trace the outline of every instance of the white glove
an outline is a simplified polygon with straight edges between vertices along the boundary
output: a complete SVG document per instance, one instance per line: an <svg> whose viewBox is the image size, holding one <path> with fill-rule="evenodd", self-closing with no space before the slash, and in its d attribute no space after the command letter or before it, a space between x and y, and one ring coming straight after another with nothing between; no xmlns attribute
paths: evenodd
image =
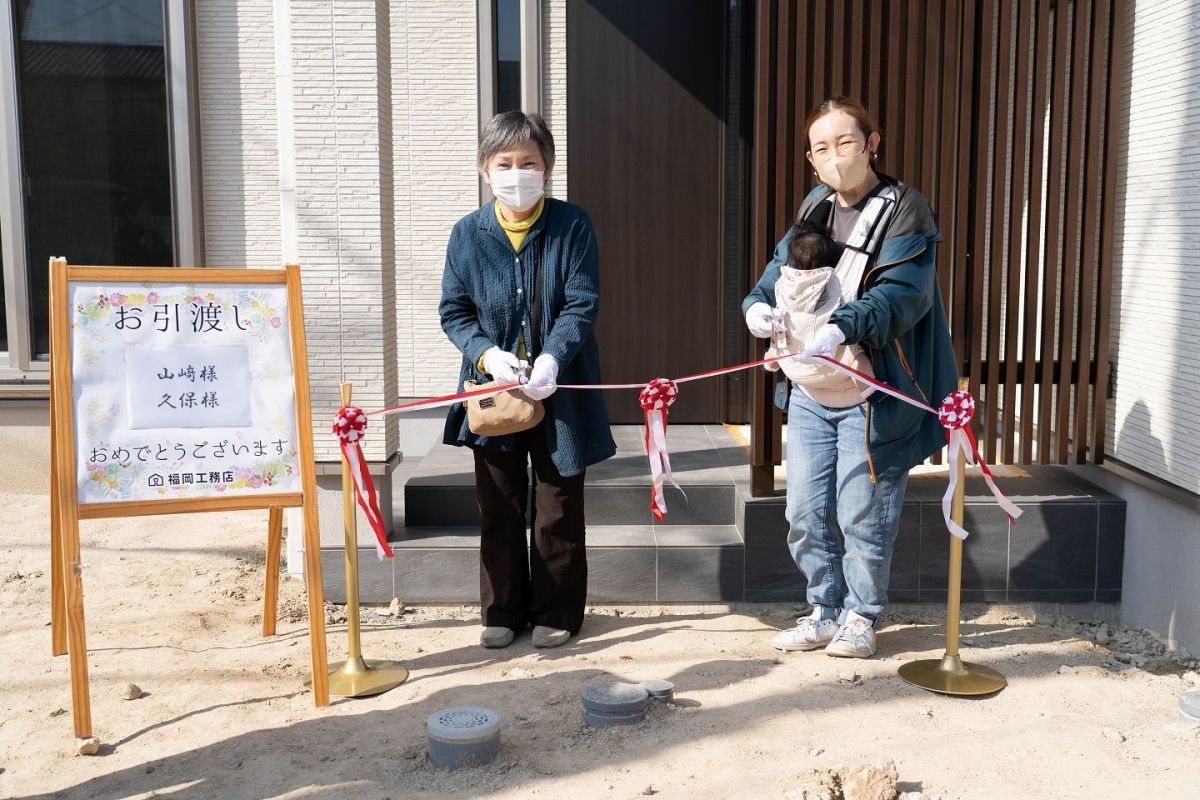
<svg viewBox="0 0 1200 800"><path fill-rule="evenodd" d="M774 361L763 364L763 369L771 373L779 372L780 366L780 361ZM773 348L769 348L764 352L763 359L768 358L782 354L776 353Z"/></svg>
<svg viewBox="0 0 1200 800"><path fill-rule="evenodd" d="M774 320L772 307L764 302L756 302L750 306L745 315L746 324L749 331L757 338L770 338L774 329Z"/></svg>
<svg viewBox="0 0 1200 800"><path fill-rule="evenodd" d="M485 352L482 358L484 370L496 382L500 384L515 384L519 382L517 372L519 363L516 355L494 346Z"/></svg>
<svg viewBox="0 0 1200 800"><path fill-rule="evenodd" d="M535 400L545 400L557 390L557 377L560 365L552 355L543 353L537 357L534 363L528 381L520 387L529 397Z"/></svg>
<svg viewBox="0 0 1200 800"><path fill-rule="evenodd" d="M798 354L797 360L814 356L826 356L830 358L834 358L838 347L845 341L845 335L837 324L829 323L822 326L808 346Z"/></svg>

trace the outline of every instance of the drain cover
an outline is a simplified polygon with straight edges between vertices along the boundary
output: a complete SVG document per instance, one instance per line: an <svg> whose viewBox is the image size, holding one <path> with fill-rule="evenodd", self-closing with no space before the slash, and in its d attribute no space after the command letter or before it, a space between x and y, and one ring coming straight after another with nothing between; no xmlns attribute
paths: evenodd
<svg viewBox="0 0 1200 800"><path fill-rule="evenodd" d="M593 712L583 708L584 723L591 727L607 727L611 726L635 724L645 719L645 710L627 714L606 714Z"/></svg>
<svg viewBox="0 0 1200 800"><path fill-rule="evenodd" d="M442 710L434 713L427 719L427 730L430 735L442 740L460 742L487 739L499 732L501 721L499 713L493 710L476 707L457 707Z"/></svg>
<svg viewBox="0 0 1200 800"><path fill-rule="evenodd" d="M634 714L643 711L648 697L648 691L641 684L619 683L597 683L586 686L582 693L581 702L585 710L601 714L616 715Z"/></svg>
<svg viewBox="0 0 1200 800"><path fill-rule="evenodd" d="M643 685L651 697L664 702L669 702L673 699L674 691L674 683L664 680L651 680L643 683Z"/></svg>

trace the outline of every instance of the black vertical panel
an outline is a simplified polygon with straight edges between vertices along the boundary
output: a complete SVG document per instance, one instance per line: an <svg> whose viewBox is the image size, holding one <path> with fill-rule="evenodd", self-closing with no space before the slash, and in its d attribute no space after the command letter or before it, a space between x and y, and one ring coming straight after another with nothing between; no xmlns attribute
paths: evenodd
<svg viewBox="0 0 1200 800"><path fill-rule="evenodd" d="M1011 109L1009 103L1012 68L1011 43L1014 7L1010 2L1000 2L996 53L997 75L994 90L994 118L992 128L994 140L989 168L991 179L991 202L988 213L991 223L989 242L990 248L986 293L987 309L986 341L984 345L984 360L987 365L984 395L981 452L989 461L997 460L997 439L999 423L1000 393L1000 362L1003 321L1001 312L1004 294L1005 261L1004 257L1005 201L1008 184L1009 142L1013 134Z"/></svg>
<svg viewBox="0 0 1200 800"><path fill-rule="evenodd" d="M1081 150L1085 150L1086 116L1088 89L1086 80L1087 62L1087 27L1091 4L1077 3L1073 5L1072 56L1068 88L1067 159L1063 222L1064 245L1061 278L1061 295L1059 314L1058 360L1065 380L1060 380L1054 428L1057 454L1055 463L1069 463L1070 432L1071 391L1087 385L1087 368L1076 361L1076 306L1080 299L1077 295L1079 264L1079 237L1086 234L1080 229L1082 171L1078 161ZM1069 377L1073 362L1079 365L1078 382Z"/></svg>
<svg viewBox="0 0 1200 800"><path fill-rule="evenodd" d="M1049 80L1050 12L1048 3L1036 0L1036 20L1032 36L1035 50L1030 124L1031 138L1028 152L1031 166L1029 209L1025 233L1026 259L1026 284L1023 303L1025 316L1023 330L1023 367L1020 378L1024 390L1022 395L1019 463L1031 463L1034 443L1036 366L1038 347L1037 327L1039 316L1037 312L1042 268L1045 261L1044 250L1040 244L1043 208L1041 190L1047 176L1043 156L1045 133L1044 118L1047 100L1047 85Z"/></svg>
<svg viewBox="0 0 1200 800"><path fill-rule="evenodd" d="M1070 13L1068 5L1060 3L1053 6L1053 28L1054 44L1051 50L1051 94L1048 129L1050 133L1047 184L1046 258L1042 297L1042 332L1040 337L1041 359L1038 428L1038 459L1040 463L1052 463L1053 403L1055 384L1054 370L1058 292L1062 266L1063 216L1061 205L1064 189L1061 176L1063 160L1073 145L1064 146L1058 133L1064 129L1068 90L1068 66L1071 55ZM1069 391L1069 381L1064 381L1057 391Z"/></svg>
<svg viewBox="0 0 1200 800"><path fill-rule="evenodd" d="M968 288L969 315L960 329L963 335L963 348L966 355L966 374L970 379L970 392L979 398L983 358L982 327L984 300L983 264L987 250L986 221L990 211L986 194L990 169L988 135L991 126L993 81L993 60L994 2L981 2L976 7L977 21L974 33L976 58L971 122L972 126L972 163L970 175L970 216L968 220L969 249L968 268L965 275Z"/></svg>
<svg viewBox="0 0 1200 800"><path fill-rule="evenodd" d="M809 4L798 9L795 22L796 57L794 61L796 110L791 134L792 148L796 161L793 194L796 199L804 198L814 185L813 170L806 156L808 148L805 124L807 116L816 105L824 99L823 88L814 82L815 71L809 67L815 47L814 43L823 39L824 31L816 30L812 22L813 7Z"/></svg>
<svg viewBox="0 0 1200 800"><path fill-rule="evenodd" d="M752 152L753 168L749 215L751 228L749 266L751 280L757 280L773 246L774 183L778 175L775 160L774 138L777 130L778 106L775 98L778 79L778 8L776 3L759 0L754 10L754 98ZM752 467L751 473L752 491L755 496L773 495L775 490L774 466L782 461L781 413L773 403L773 376L764 371L755 370L753 376L751 455Z"/></svg>
<svg viewBox="0 0 1200 800"><path fill-rule="evenodd" d="M961 373L967 377L969 327L971 323L970 288L969 274L973 265L970 221L973 217L971 199L973 188L970 177L974 163L973 106L976 97L975 76L977 68L976 21L973 4L967 4L962 10L957 37L948 41L947 52L957 54L958 76L951 122L957 143L951 166L956 179L946 194L954 199L953 237L947 249L953 256L953 290L946 298L949 308L951 333ZM948 8L957 6L953 0L949 0Z"/></svg>
<svg viewBox="0 0 1200 800"><path fill-rule="evenodd" d="M722 236L724 201L722 194L726 2L667 0L651 3L631 3L620 0L571 0L568 5L568 144L570 200L586 208L595 225L601 260L602 300L596 332L606 382L637 382L656 376L678 376L714 368L722 360ZM671 413L672 422L717 422L722 418L720 380L687 383ZM610 420L628 424L642 420L634 392L607 392Z"/></svg>
<svg viewBox="0 0 1200 800"><path fill-rule="evenodd" d="M1005 290L1005 314L1003 362L1003 402L1001 425L1003 439L1000 453L1004 463L1013 463L1016 436L1018 335L1022 304L1020 291L1023 238L1022 218L1025 210L1025 201L1029 196L1029 188L1026 183L1027 135L1029 127L1028 100L1030 41L1030 0L1019 0L1013 4L1016 33L1016 47L1013 67L1012 130L1012 153L1008 178L1011 195L1008 211L1007 283Z"/></svg>

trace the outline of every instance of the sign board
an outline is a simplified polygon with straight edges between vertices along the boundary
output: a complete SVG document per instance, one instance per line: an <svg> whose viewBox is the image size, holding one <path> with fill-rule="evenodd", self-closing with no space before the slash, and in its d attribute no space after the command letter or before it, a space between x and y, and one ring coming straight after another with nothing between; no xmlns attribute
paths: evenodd
<svg viewBox="0 0 1200 800"><path fill-rule="evenodd" d="M298 448L286 287L179 283L132 287L121 283L70 283L71 343L78 491L79 503L257 495L299 491Z"/></svg>
<svg viewBox="0 0 1200 800"><path fill-rule="evenodd" d="M329 703L308 373L298 266L277 270L78 267L51 258L51 544L52 648L55 655L70 654L75 735L91 736L79 529L81 519L221 510L268 509L263 635L274 635L283 507L302 507L304 515L305 558L314 695L318 707Z"/></svg>

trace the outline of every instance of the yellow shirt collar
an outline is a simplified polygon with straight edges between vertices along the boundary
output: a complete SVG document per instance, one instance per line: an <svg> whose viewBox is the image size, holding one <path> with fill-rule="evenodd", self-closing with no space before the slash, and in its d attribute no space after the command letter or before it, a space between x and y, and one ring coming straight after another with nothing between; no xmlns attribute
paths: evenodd
<svg viewBox="0 0 1200 800"><path fill-rule="evenodd" d="M533 214L527 219L521 222L511 222L506 219L502 213L500 201L496 200L494 204L495 213L498 221L501 226L506 232L513 233L523 233L528 231L539 219L544 207L545 197L539 199Z"/></svg>

